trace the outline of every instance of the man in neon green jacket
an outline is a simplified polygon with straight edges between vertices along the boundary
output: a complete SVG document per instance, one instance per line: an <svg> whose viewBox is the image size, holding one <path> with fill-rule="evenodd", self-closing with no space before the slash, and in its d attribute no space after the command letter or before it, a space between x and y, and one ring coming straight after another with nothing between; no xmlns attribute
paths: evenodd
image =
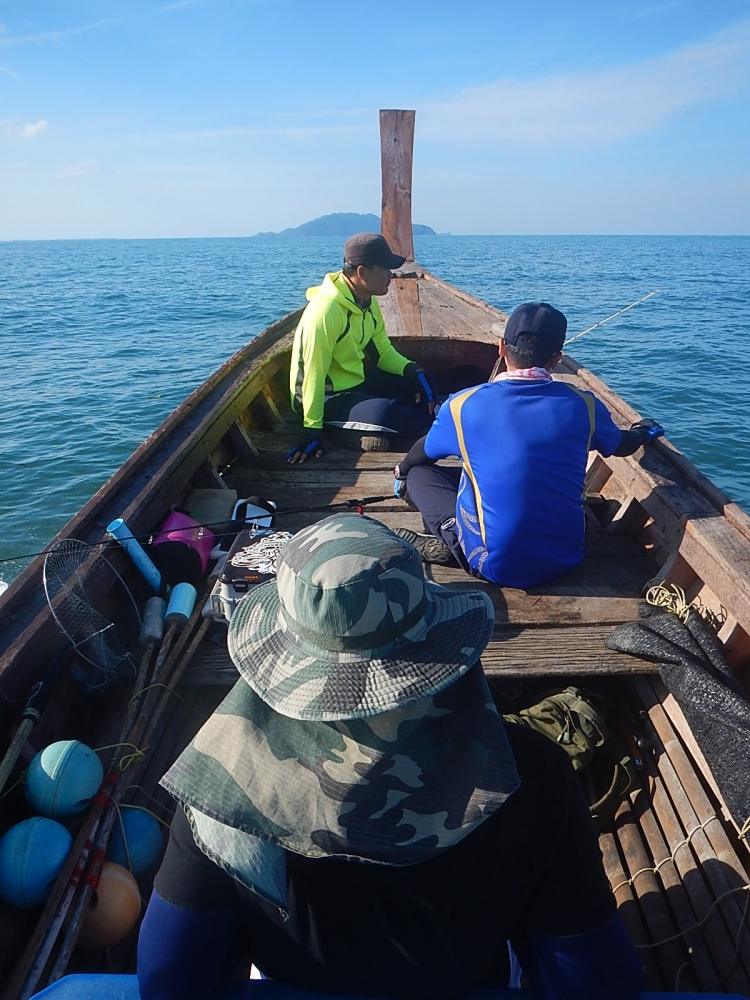
<svg viewBox="0 0 750 1000"><path fill-rule="evenodd" d="M405 435L416 438L428 430L436 398L432 376L397 351L388 337L376 297L387 294L393 269L401 266L406 258L393 253L381 234L364 233L353 236L345 242L343 270L326 274L322 284L307 290L308 303L295 332L290 373L290 389L292 409L301 415L304 437L287 455L287 461L295 463L323 455L323 425L359 432L363 449L387 450L391 437Z"/></svg>

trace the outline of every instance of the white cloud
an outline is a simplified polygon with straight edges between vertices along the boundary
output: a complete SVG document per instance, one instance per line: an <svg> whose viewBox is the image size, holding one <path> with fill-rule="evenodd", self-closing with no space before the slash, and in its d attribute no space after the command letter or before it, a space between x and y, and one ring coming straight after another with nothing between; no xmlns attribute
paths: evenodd
<svg viewBox="0 0 750 1000"><path fill-rule="evenodd" d="M45 120L40 120L34 123L29 123L23 124L20 128L20 136L24 139L31 139L45 131L48 126L48 122Z"/></svg>
<svg viewBox="0 0 750 1000"><path fill-rule="evenodd" d="M25 123L19 119L5 119L0 121L0 135L4 136L6 139L19 140L31 139L44 132L48 128L48 123L45 119L32 123Z"/></svg>
<svg viewBox="0 0 750 1000"><path fill-rule="evenodd" d="M106 18L83 25L24 35L9 35L5 33L0 34L0 47L31 44L60 43L70 38L102 28L123 23L121 18Z"/></svg>
<svg viewBox="0 0 750 1000"><path fill-rule="evenodd" d="M14 71L8 67L0 66L0 74L5 75L17 82L21 82L20 76Z"/></svg>
<svg viewBox="0 0 750 1000"><path fill-rule="evenodd" d="M173 0L175 1L157 8L156 12L159 13L169 12L197 5L203 3L203 0Z"/></svg>
<svg viewBox="0 0 750 1000"><path fill-rule="evenodd" d="M463 90L448 100L433 102L420 109L419 136L460 143L500 141L531 149L598 144L614 141L651 130L669 118L694 105L740 93L750 81L750 20L745 20L723 30L705 42L684 46L660 57L620 67L544 77L529 81L505 79Z"/></svg>
<svg viewBox="0 0 750 1000"><path fill-rule="evenodd" d="M362 126L336 125L294 126L248 126L240 125L201 130L179 132L171 134L170 139L197 140L218 140L251 137L272 136L299 141L308 141L331 135L343 136L362 129Z"/></svg>
<svg viewBox="0 0 750 1000"><path fill-rule="evenodd" d="M95 160L90 160L66 165L58 171L58 177L65 178L70 178L94 175L102 172L101 164Z"/></svg>

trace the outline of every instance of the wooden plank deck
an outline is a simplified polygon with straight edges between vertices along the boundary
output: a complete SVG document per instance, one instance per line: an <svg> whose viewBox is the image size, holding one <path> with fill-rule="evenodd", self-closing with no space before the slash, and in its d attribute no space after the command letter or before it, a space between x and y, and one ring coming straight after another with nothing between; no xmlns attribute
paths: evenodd
<svg viewBox="0 0 750 1000"><path fill-rule="evenodd" d="M482 660L488 675L572 675L653 674L654 664L608 650L603 642L613 626L637 618L639 598L644 585L654 574L658 566L629 537L596 530L593 517L587 557L581 567L549 585L526 591L500 587L472 579L458 567L426 566L426 576L436 582L460 589L483 589L491 596L496 612L496 630ZM234 467L227 480L240 496L259 495L275 500L280 508L296 512L278 517L276 527L293 531L333 513L326 506L382 495L388 498L367 506L366 512L392 528L399 526L422 531L420 515L392 496L392 470L402 453L359 453L333 447L321 460L291 467L283 459L284 452L296 441L296 430L283 428L272 434L252 434L260 455ZM215 649L199 653L198 662L205 667L228 668L225 655Z"/></svg>

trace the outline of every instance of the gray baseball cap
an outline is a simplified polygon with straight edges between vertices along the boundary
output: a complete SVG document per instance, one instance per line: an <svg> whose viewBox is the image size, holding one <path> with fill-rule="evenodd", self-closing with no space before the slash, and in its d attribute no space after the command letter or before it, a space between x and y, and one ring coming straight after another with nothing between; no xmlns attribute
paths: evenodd
<svg viewBox="0 0 750 1000"><path fill-rule="evenodd" d="M386 240L381 234L369 233L361 233L351 236L344 245L344 263L347 264L368 266L377 265L390 269L400 268L407 258L392 252Z"/></svg>

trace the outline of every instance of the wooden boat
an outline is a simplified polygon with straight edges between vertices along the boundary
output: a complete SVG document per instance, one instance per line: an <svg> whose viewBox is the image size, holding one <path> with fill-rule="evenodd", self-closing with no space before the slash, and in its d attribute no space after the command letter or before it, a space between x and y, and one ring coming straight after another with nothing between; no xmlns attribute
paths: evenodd
<svg viewBox="0 0 750 1000"><path fill-rule="evenodd" d="M676 585L723 617L719 637L730 665L742 681L750 661L750 519L665 439L629 458L592 458L587 477L588 554L580 568L553 583L527 592L478 583L454 568L428 567L432 579L454 588L485 587L495 606L498 624L482 662L500 697L573 683L600 688L633 717L649 746L636 790L620 805L615 822L600 838L605 865L625 922L643 958L647 989L750 993L750 948L747 846L678 704L661 683L654 663L608 650L604 643L613 626L636 619L645 587L653 579ZM161 424L57 536L101 545L107 523L122 515L137 537L145 537L196 489L235 490L240 497L263 495L296 512L278 519L276 527L294 531L346 503L356 508L363 498L384 497L365 509L387 525L419 527L419 517L390 496L396 454L331 449L322 460L290 468L283 456L299 434L289 412L287 383L291 342L300 311L278 321L236 353ZM472 363L490 374L497 360L497 326L506 316L422 269L413 260L410 207L413 112L381 111L384 235L407 260L382 303L389 334L407 356L436 370ZM128 775L124 799L169 817L171 802L157 786L158 779L227 690L233 676L224 645L214 642L199 606L165 660L164 688L152 690L141 707L140 745L148 750ZM10 739L32 686L44 677L57 653L70 649L52 617L41 583L41 556L14 581L0 601L0 686L3 731ZM95 748L112 743L132 691L111 690L103 699L82 693L65 670L18 766L52 740L76 736ZM6 998L30 995L29 971L44 942L54 907L68 881L66 869L44 911L0 911L0 980L8 983ZM596 393L623 427L639 418L634 409L567 355L558 375ZM104 969L105 956L77 953L56 962L58 939L32 981L37 988L68 969ZM113 544L106 555L141 601L147 591L125 553ZM134 968L133 933L105 957L108 970ZM17 792L6 797L2 828L27 813ZM96 588L99 560L92 558L81 573Z"/></svg>

